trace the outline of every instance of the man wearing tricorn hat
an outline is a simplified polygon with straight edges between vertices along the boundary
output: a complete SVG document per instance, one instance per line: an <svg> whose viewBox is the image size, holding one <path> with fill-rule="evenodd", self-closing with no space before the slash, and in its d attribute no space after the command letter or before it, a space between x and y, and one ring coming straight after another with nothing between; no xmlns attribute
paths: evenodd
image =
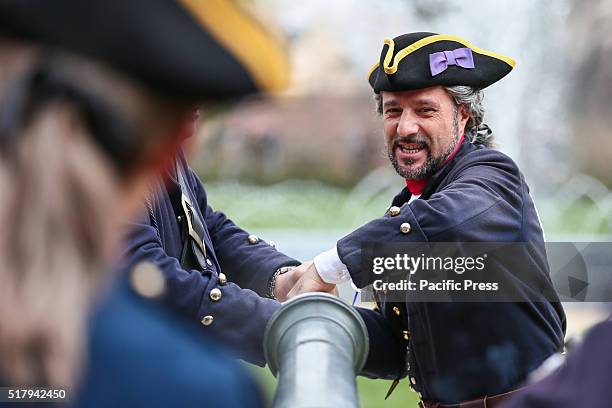
<svg viewBox="0 0 612 408"><path fill-rule="evenodd" d="M351 279L359 288L373 283L374 275L361 266L362 244L373 241L387 243L447 242L528 242L520 259L544 290L551 290L542 229L526 183L516 164L507 156L493 149L493 133L483 122L482 90L507 75L516 64L511 58L481 49L456 36L419 32L385 40L379 61L371 70L368 79L374 91L382 119L388 158L397 172L406 182L406 187L393 199L391 207L383 216L368 223L339 240L334 248L315 257L314 262L301 266L306 272L288 295L328 289L335 284ZM470 303L438 303L412 302L408 293L401 302L394 302L382 295L378 303L380 310L358 309L367 324L370 340L370 353L362 375L396 380L408 375L410 386L418 393L423 407L495 407L550 355L562 349L566 318L558 302L538 296L519 298L519 302ZM528 293L528 288L518 279L513 279L515 271L505 263L492 265L493 272L506 278L518 294Z"/></svg>

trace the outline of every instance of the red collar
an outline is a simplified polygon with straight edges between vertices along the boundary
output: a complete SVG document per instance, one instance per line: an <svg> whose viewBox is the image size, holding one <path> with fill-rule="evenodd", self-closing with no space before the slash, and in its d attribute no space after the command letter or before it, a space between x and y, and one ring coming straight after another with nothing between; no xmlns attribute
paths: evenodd
<svg viewBox="0 0 612 408"><path fill-rule="evenodd" d="M412 195L420 195L425 187L427 183L429 180L429 178L423 178L425 179L416 180L412 180L406 179L406 184Z"/></svg>
<svg viewBox="0 0 612 408"><path fill-rule="evenodd" d="M421 195L430 178L424 178L424 179L414 180L406 179L406 184L412 195ZM447 164L458 151L464 139L464 135L462 135L455 148L451 155L444 162L441 167Z"/></svg>

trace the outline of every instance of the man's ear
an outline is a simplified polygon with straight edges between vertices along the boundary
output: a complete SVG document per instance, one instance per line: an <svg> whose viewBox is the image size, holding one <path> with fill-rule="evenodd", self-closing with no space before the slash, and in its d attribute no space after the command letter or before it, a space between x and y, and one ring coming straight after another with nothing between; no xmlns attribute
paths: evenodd
<svg viewBox="0 0 612 408"><path fill-rule="evenodd" d="M467 106L463 104L459 106L459 111L460 121L459 126L460 124L460 128L465 129L465 127L467 123L471 116L471 114L466 107Z"/></svg>
<svg viewBox="0 0 612 408"><path fill-rule="evenodd" d="M459 106L459 110L461 117L461 119L466 121L467 124L467 121L471 116L470 112L468 110L465 105L463 105L463 104Z"/></svg>

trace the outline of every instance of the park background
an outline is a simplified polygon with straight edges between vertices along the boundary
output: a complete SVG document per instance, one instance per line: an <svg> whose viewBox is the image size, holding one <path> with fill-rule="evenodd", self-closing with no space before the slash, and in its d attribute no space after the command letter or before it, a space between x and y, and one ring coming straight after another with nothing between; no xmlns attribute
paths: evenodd
<svg viewBox="0 0 612 408"><path fill-rule="evenodd" d="M337 239L361 224L381 215L404 183L389 166L383 148L381 121L377 116L366 75L379 56L383 40L414 30L458 35L480 47L512 57L517 61L516 67L505 79L485 90L485 122L493 129L500 149L514 159L522 169L541 217L547 241L611 241L612 235L612 142L604 126L596 126L601 114L598 105L611 103L610 91L585 91L590 80L609 86L611 62L597 56L612 47L611 6L602 1L558 0L554 2L523 0L500 0L493 2L446 0L342 0L328 1L253 0L241 2L259 16L269 28L285 38L292 67L292 81L288 90L271 98L252 98L236 105L206 106L198 136L190 142L191 162L205 184L212 207L227 213L238 225L276 244L278 249L304 261L333 246ZM391 382L358 378L362 407L415 407L418 400L405 379L387 401L382 401ZM587 328L610 313L607 304L565 304L568 315L568 337L579 338ZM271 399L276 381L266 369L253 369ZM340 293L348 301L353 291L344 286Z"/></svg>

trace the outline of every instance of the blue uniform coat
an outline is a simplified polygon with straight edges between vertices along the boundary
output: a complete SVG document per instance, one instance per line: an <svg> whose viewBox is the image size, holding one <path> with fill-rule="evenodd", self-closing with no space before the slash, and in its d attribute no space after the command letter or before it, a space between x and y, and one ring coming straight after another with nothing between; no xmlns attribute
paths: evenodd
<svg viewBox="0 0 612 408"><path fill-rule="evenodd" d="M206 193L199 179L187 165L183 157L178 157L179 163L188 179L189 187L188 195L205 226L204 244L206 248L208 264L205 270L183 270L179 261L183 246L178 221L170 198L179 188L177 181L171 178L166 189L158 189L152 201L153 214L145 213L142 219L130 226L130 230L126 255L127 262L134 264L140 261L150 261L162 270L167 281L167 289L163 300L181 314L199 325L200 329L215 337L223 344L233 349L241 358L259 365L265 365L263 353L263 337L267 321L280 305L277 301L262 297L266 295L269 279L279 267L301 263L279 252L263 240L250 238L249 234L237 226L221 212L213 210L208 204ZM209 295L215 287L221 291L221 298L215 301ZM205 316L212 316L212 324L205 326L200 323ZM229 281L223 285L219 279L219 273L224 273Z"/></svg>
<svg viewBox="0 0 612 408"><path fill-rule="evenodd" d="M261 395L254 381L242 367L214 342L195 333L196 329L164 307L141 297L128 286L126 278L124 274L114 285L112 289L94 313L89 334L88 351L82 382L78 395L72 399L77 407L99 408L116 407L164 407L209 407L228 408L251 407L255 408L263 406Z"/></svg>
<svg viewBox="0 0 612 408"><path fill-rule="evenodd" d="M426 400L447 403L455 403L512 390L548 357L562 348L565 329L565 315L559 303L546 301L534 302L527 298L522 303L410 303L409 297L402 303L387 302L382 295L378 310L360 309L370 336L370 352L363 374L370 377L393 379L409 376L410 385ZM401 208L399 215L387 214L370 222L341 239L337 245L338 255L347 266L353 281L360 287L371 284L375 278L370 271L362 270L361 261L362 242L530 242L530 251L523 256L543 285L550 285L548 265L546 261L542 229L527 186L517 166L510 158L498 151L464 141L453 158L430 179L420 198L409 203L410 191L406 188L395 197L392 204ZM502 276L511 276L514 272L508 265L498 264L496 272ZM401 223L410 223L410 233L401 233ZM523 288L517 287L519 295Z"/></svg>

